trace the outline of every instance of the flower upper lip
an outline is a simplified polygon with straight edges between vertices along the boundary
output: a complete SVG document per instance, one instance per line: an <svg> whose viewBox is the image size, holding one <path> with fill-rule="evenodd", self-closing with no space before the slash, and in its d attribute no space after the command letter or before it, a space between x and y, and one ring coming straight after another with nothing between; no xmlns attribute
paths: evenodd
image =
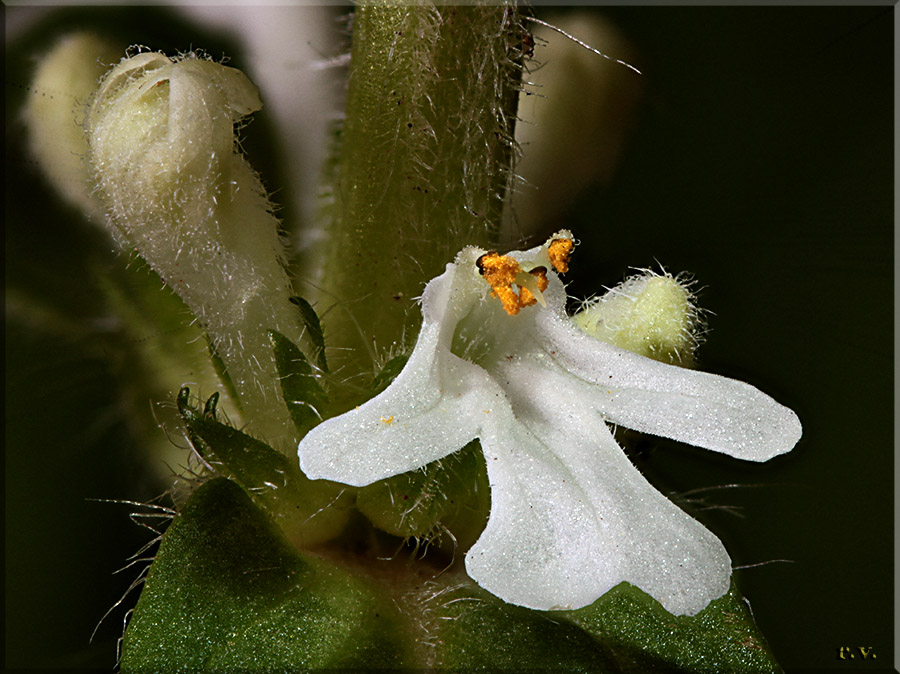
<svg viewBox="0 0 900 674"><path fill-rule="evenodd" d="M790 450L802 434L797 415L746 383L659 363L597 340L578 329L565 314L565 289L555 273L549 271L543 306L533 304L511 316L505 312L480 275L476 262L485 251L469 247L426 287L422 300L423 327L406 367L386 390L360 407L315 427L298 446L301 466L309 477L329 479L360 486L423 466L456 451L476 437L482 442L491 488L491 513L485 530L466 556L467 572L476 582L506 601L536 609L585 607L623 580L640 587L676 614L694 614L728 590L731 568L727 552L716 537L654 489L633 466L615 442L606 421L759 462ZM572 236L564 230L541 247L509 254L527 269L547 263L547 248L554 239Z"/></svg>

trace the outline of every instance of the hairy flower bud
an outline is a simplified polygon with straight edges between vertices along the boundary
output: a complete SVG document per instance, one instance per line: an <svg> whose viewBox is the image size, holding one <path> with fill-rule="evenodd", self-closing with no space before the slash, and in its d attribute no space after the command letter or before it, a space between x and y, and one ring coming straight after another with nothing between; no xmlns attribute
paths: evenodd
<svg viewBox="0 0 900 674"><path fill-rule="evenodd" d="M239 71L190 54L171 59L162 54L145 52L124 60L104 77L86 116L89 168L111 224L185 301L208 334L214 351L221 357L239 397L250 430L284 449L294 430L283 404L267 330L276 330L299 344L303 338L301 325L290 302L291 286L283 264L283 243L269 201L255 172L235 149L234 124L262 106L255 86Z"/></svg>
<svg viewBox="0 0 900 674"><path fill-rule="evenodd" d="M688 366L692 364L694 351L698 343L701 323L698 310L693 303L692 282L680 275L658 274L644 269L641 274L633 276L595 300L588 302L583 310L573 316L573 323L593 337L643 356L667 363Z"/></svg>

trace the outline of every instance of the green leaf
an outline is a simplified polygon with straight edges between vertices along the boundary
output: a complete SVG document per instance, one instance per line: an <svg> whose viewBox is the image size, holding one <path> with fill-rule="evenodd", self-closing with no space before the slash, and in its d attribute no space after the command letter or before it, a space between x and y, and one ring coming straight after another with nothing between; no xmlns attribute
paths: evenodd
<svg viewBox="0 0 900 674"><path fill-rule="evenodd" d="M303 435L322 420L320 412L328 402L328 397L315 376L309 363L300 349L286 337L277 331L270 330L268 334L272 342L283 395L292 419L299 433Z"/></svg>
<svg viewBox="0 0 900 674"><path fill-rule="evenodd" d="M478 587L470 579L450 586L431 599L434 630L433 638L437 645L438 666L452 670L479 671L522 671L603 672L619 672L613 655L587 633L570 623L558 620L554 613L535 611L505 603Z"/></svg>
<svg viewBox="0 0 900 674"><path fill-rule="evenodd" d="M452 669L463 667L468 671L491 671L507 669L547 670L577 672L653 674L772 673L781 672L740 596L735 588L695 616L672 616L658 602L628 583L620 584L590 606L576 611L535 611L504 603L459 573L448 573L423 591L420 597L430 621L431 639L436 645L435 666Z"/></svg>
<svg viewBox="0 0 900 674"><path fill-rule="evenodd" d="M716 600L695 616L673 616L647 594L627 583L621 583L590 606L576 611L553 612L552 616L572 622L603 643L605 648L615 653L620 669L629 672L674 672L698 674L703 673L731 672L769 674L781 671L754 621L746 603L733 585L727 594Z"/></svg>
<svg viewBox="0 0 900 674"><path fill-rule="evenodd" d="M252 671L337 666L361 669L406 666L474 671L545 669L575 672L692 673L732 672L769 674L781 671L735 588L696 616L673 616L638 588L622 583L590 606L576 611L535 611L508 604L480 588L458 568L442 574L426 562L413 564L399 556L392 562L376 560L371 553L333 548L330 557L307 557L293 549L244 489L228 479L217 478L200 486L165 535L126 636L122 671ZM341 562L333 562L335 552L342 554Z"/></svg>
<svg viewBox="0 0 900 674"><path fill-rule="evenodd" d="M328 372L328 368L325 353L325 345L324 334L317 314L313 308L303 297L297 296L291 296L290 301L299 308L302 320L306 328L309 338L312 343L315 350L315 358L317 366L324 372Z"/></svg>
<svg viewBox="0 0 900 674"><path fill-rule="evenodd" d="M166 532L125 636L121 666L123 672L268 671L297 671L308 668L395 668L405 664L398 613L391 599L355 575L325 561L299 556L239 486L227 479L217 478L200 486Z"/></svg>
<svg viewBox="0 0 900 674"><path fill-rule="evenodd" d="M178 395L177 403L187 428L189 439L198 451L210 462L220 464L223 471L234 478L273 519L292 543L300 549L331 539L343 530L352 511L355 490L347 486L323 480L312 481L303 474L295 458L287 457L264 443L216 420L215 411L216 393L207 401L202 413L189 404L189 389L183 388Z"/></svg>
<svg viewBox="0 0 900 674"><path fill-rule="evenodd" d="M386 389L400 373L405 366L409 358L409 354L401 354L389 360L375 377L373 381L372 388L371 397L374 397Z"/></svg>

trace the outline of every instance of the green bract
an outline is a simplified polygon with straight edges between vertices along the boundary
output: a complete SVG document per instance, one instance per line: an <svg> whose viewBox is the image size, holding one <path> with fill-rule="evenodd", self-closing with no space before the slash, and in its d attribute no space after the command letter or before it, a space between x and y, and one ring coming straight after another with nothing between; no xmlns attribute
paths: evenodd
<svg viewBox="0 0 900 674"><path fill-rule="evenodd" d="M213 464L222 474L230 476L248 492L256 503L267 512L291 543L299 548L307 548L331 539L341 533L349 518L354 498L353 490L343 485L322 481L312 482L301 472L294 461L267 445L217 420L216 415L217 393L208 400L202 412L189 404L189 391L186 387L178 395L178 406L184 420L189 440L205 460Z"/></svg>
<svg viewBox="0 0 900 674"><path fill-rule="evenodd" d="M331 667L358 668L394 668L409 663L398 612L391 597L350 570L311 557L298 555L240 487L220 477L201 486L169 529L150 572L123 644L122 672L275 671Z"/></svg>

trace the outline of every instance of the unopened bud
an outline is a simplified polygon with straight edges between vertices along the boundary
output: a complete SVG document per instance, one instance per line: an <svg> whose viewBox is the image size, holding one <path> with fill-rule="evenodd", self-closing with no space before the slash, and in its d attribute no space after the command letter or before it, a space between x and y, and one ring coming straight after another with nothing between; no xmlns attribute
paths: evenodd
<svg viewBox="0 0 900 674"><path fill-rule="evenodd" d="M666 273L658 274L645 269L641 274L631 277L602 296L590 302L572 319L575 324L593 337L650 358L668 363L687 366L691 365L702 328L698 310L693 303L692 283L681 276L672 276Z"/></svg>
<svg viewBox="0 0 900 674"><path fill-rule="evenodd" d="M284 248L276 218L257 175L236 149L234 124L262 106L256 88L241 71L189 54L172 59L160 53L145 52L123 60L103 80L86 115L89 166L98 195L106 207L109 222L185 301L209 336L213 348L226 366L251 432L284 449L293 444L293 426L283 404L268 331L275 329L299 345L303 340L302 328L290 299L291 286L283 264Z"/></svg>

